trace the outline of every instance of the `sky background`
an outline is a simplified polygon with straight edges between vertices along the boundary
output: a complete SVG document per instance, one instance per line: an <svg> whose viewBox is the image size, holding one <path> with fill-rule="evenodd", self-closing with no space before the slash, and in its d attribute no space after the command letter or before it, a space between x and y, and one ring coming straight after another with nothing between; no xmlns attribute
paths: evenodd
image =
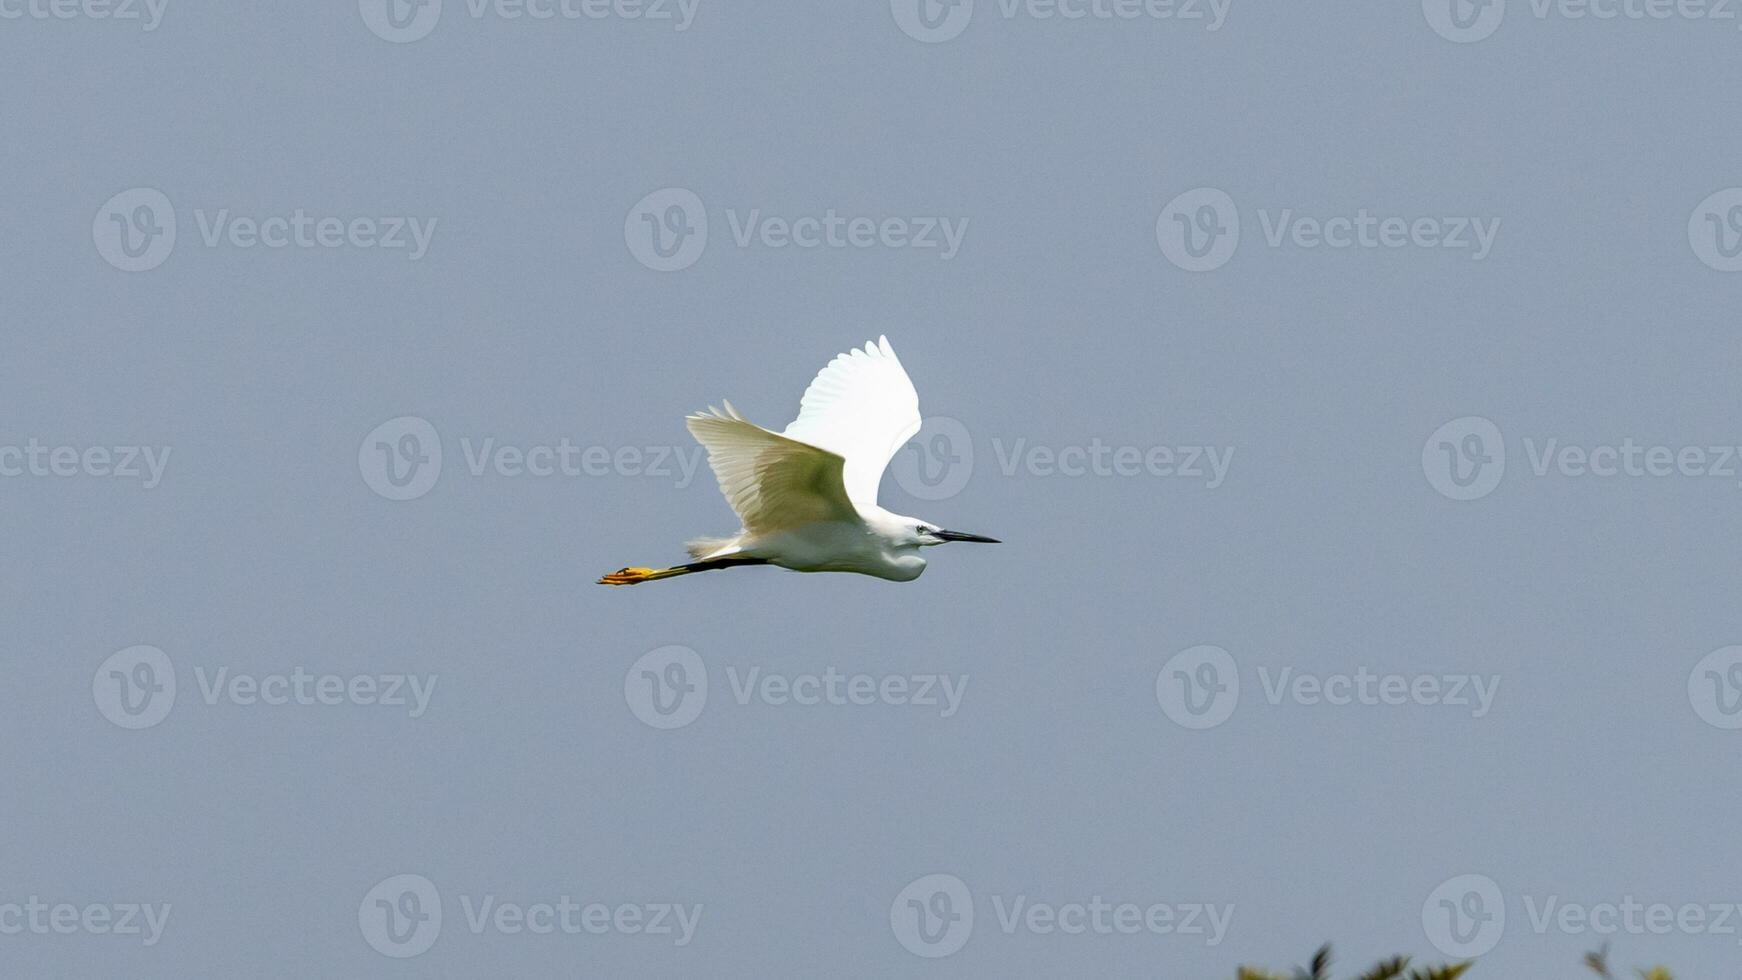
<svg viewBox="0 0 1742 980"><path fill-rule="evenodd" d="M1737 447L1742 171L1737 16L1595 19L1514 0L1457 29L1443 5L1231 3L1223 19L1048 17L991 0L919 14L912 3L699 2L688 25L615 11L542 20L454 0L395 29L380 0L292 6L168 1L156 25L0 0L0 536L0 633L0 972L10 976L1231 976L1241 962L1286 967L1331 940L1351 974L1383 955L1479 956L1478 978L1579 976L1581 953L1610 939L1618 966L1661 962L1694 980L1735 970L1742 924L1601 935L1537 917L1546 905L1735 906L1742 673L1740 464L1599 476L1544 447ZM682 560L681 541L735 528L681 421L720 397L777 430L830 356L884 333L901 356L931 422L882 487L885 507L1006 542L936 548L916 583L749 568L618 590L592 584L603 571ZM467 919L479 902L557 903L703 907L691 941L624 928L533 935ZM1233 906L1225 935L1062 933L999 918L1017 900L1054 907L1097 899L1140 907ZM955 713L895 696L805 705L734 688L751 672L786 682L827 672L965 683ZM1487 711L1432 696L1330 705L1276 681L1276 677L1499 678ZM53 906L170 905L158 938L30 926L31 897ZM1314 220L1431 220L1402 244L1312 248ZM836 247L785 245L778 223L835 214L901 230ZM336 704L254 702L246 685L299 671L344 686ZM1220 481L1161 465L1111 467L1115 451L1214 449L1230 462ZM477 453L566 442L578 465L541 477ZM374 703L367 679L411 675L432 686L425 707ZM247 224L302 213L304 243L260 245ZM129 446L169 452L158 479L113 473ZM1046 460L1100 445L1110 465L1066 474ZM1440 240L1470 220L1495 231L1481 255ZM1222 249L1194 272L1178 215ZM945 219L962 234L953 255L911 235ZM382 246L401 218L429 232L425 250ZM1490 923L1451 921L1442 898Z"/></svg>

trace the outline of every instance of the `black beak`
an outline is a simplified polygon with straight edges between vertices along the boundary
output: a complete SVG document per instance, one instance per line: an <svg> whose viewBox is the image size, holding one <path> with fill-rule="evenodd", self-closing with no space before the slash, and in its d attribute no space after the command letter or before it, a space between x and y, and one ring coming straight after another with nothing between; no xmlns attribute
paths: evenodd
<svg viewBox="0 0 1742 980"><path fill-rule="evenodd" d="M998 539L970 533L939 529L934 532L934 536L946 541L957 542L992 543L1003 543Z"/></svg>

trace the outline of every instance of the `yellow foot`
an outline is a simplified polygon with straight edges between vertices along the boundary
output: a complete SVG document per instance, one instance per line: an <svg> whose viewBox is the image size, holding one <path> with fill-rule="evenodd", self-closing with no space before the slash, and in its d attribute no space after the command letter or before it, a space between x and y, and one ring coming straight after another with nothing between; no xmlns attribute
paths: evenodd
<svg viewBox="0 0 1742 980"><path fill-rule="evenodd" d="M605 574L596 584L619 585L630 585L652 580L658 577L656 569L639 567L625 567L616 572Z"/></svg>

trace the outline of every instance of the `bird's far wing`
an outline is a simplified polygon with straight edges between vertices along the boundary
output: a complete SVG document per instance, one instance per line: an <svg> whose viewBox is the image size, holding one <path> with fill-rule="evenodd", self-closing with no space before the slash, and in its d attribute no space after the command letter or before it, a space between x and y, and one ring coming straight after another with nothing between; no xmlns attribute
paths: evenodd
<svg viewBox="0 0 1742 980"><path fill-rule="evenodd" d="M842 485L843 461L840 455L772 432L746 420L727 402L723 411L713 408L685 419L690 433L708 450L709 462L724 495L748 532L759 534L823 521L859 519Z"/></svg>
<svg viewBox="0 0 1742 980"><path fill-rule="evenodd" d="M881 474L897 450L918 432L922 424L915 388L885 337L837 356L817 374L803 395L798 417L784 429L783 436L833 452L845 459L843 479L848 499L863 507L875 506Z"/></svg>

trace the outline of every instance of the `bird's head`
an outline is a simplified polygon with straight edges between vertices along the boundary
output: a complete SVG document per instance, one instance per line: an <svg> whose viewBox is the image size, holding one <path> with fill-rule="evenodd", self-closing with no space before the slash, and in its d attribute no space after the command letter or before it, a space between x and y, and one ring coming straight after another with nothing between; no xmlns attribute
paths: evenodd
<svg viewBox="0 0 1742 980"><path fill-rule="evenodd" d="M998 539L971 533L947 530L931 522L915 518L895 516L894 530L897 543L904 546L917 547L938 545L954 541L982 543L1001 543Z"/></svg>

